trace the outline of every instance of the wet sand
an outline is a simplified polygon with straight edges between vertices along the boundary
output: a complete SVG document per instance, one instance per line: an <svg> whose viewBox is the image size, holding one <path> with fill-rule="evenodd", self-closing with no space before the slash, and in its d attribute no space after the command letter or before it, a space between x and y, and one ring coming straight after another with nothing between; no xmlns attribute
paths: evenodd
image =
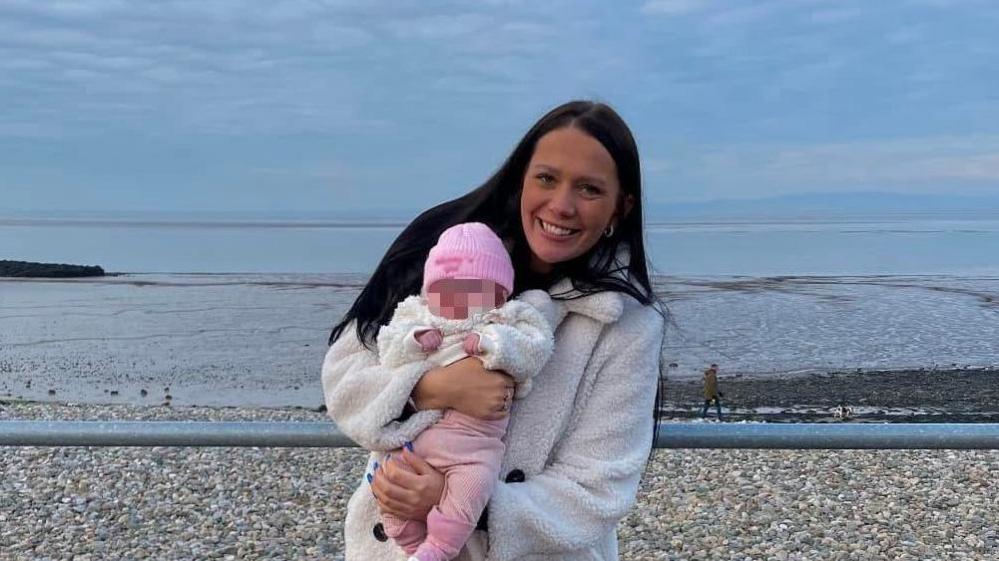
<svg viewBox="0 0 999 561"><path fill-rule="evenodd" d="M841 402L852 408L851 422L999 422L999 368L975 369L969 368L847 372L772 376L719 375L719 388L722 393L723 419L729 421L804 422L844 422L833 413ZM273 386L262 385L257 388L241 387L244 374L221 371L205 377L175 378L168 388L141 377L109 380L92 379L82 387L79 381L36 376L30 388L0 391L0 401L14 402L97 403L154 406L163 405L206 406L206 396L223 388L237 388L241 398L256 397L254 407L293 410L322 410L322 396L318 376L304 375L292 386L276 392ZM699 380L665 380L663 410L665 418L686 419L700 417L703 404L702 384ZM207 403L208 407L233 406L229 403ZM707 417L714 419L717 411L712 404ZM59 387L55 394L47 395L46 387Z"/></svg>
<svg viewBox="0 0 999 561"><path fill-rule="evenodd" d="M903 422L999 422L999 368L963 369L927 369L884 371L836 372L765 378L719 375L719 389L722 393L723 416L727 420L753 420L775 422L825 422L840 421L834 415L834 409L843 402L854 411L850 421ZM669 416L681 418L700 417L703 404L703 387L701 381L680 380L666 382L664 409ZM708 413L708 418L714 418L716 411L713 404Z"/></svg>

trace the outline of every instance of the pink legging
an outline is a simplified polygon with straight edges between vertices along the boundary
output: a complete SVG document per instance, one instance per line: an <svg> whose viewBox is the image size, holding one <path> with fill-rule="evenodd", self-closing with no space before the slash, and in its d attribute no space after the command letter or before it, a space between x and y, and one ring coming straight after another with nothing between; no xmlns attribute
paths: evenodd
<svg viewBox="0 0 999 561"><path fill-rule="evenodd" d="M453 410L446 410L441 420L419 434L413 442L414 452L444 474L445 484L440 503L432 509L426 520L404 520L385 513L382 517L386 534L394 539L406 553L422 561L446 561L456 557L472 532L488 501L496 483L505 446L502 441L509 421L508 417L498 421L486 421L468 416Z"/></svg>

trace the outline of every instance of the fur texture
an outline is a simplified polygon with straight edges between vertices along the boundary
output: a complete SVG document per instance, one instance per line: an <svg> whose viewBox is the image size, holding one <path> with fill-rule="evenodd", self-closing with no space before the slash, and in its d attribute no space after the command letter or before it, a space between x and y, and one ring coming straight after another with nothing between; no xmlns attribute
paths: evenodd
<svg viewBox="0 0 999 561"><path fill-rule="evenodd" d="M529 394L532 379L550 358L554 342L552 324L545 318L556 316L555 305L547 293L536 290L525 292L530 302L512 300L478 318L459 320L444 319L431 313L423 298L416 296L408 297L398 305L390 322L379 330L377 345L382 366L395 368L410 363L428 360L439 366L445 365L467 356L462 347L463 336L473 331L479 334L482 353L478 355L487 369L505 371L517 381L516 398ZM415 338L417 332L432 328L439 329L443 335L443 342L437 351L428 354L423 352Z"/></svg>

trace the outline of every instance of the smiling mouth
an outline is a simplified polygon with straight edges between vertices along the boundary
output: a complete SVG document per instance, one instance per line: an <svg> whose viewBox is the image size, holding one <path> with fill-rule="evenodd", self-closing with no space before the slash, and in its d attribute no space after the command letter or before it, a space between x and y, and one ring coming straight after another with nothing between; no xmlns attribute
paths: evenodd
<svg viewBox="0 0 999 561"><path fill-rule="evenodd" d="M582 230L561 227L546 222L539 218L536 218L537 223L544 233L556 238L568 238L580 232Z"/></svg>

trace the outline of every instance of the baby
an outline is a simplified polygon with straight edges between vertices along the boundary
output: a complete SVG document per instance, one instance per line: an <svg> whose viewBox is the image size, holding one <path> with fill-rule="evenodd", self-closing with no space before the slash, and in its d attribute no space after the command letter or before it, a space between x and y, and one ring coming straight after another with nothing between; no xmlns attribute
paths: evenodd
<svg viewBox="0 0 999 561"><path fill-rule="evenodd" d="M539 290L525 291L518 300L506 301L513 289L513 265L501 241L488 226L475 222L456 225L444 231L425 262L422 295L407 298L397 306L391 321L380 329L377 340L381 363L389 367L425 360L442 367L468 356L477 356L488 370L503 370L517 380L515 395L509 397L504 407L508 410L511 397L522 397L530 391L531 379L549 359L554 345L552 329L545 315L553 304L548 294ZM432 509L426 520L406 520L383 514L384 531L410 556L410 561L445 561L455 558L471 534L495 487L505 446L502 442L510 417L495 421L482 420L448 409L437 423L423 431L412 441L412 450L445 475L446 481L440 503Z"/></svg>

